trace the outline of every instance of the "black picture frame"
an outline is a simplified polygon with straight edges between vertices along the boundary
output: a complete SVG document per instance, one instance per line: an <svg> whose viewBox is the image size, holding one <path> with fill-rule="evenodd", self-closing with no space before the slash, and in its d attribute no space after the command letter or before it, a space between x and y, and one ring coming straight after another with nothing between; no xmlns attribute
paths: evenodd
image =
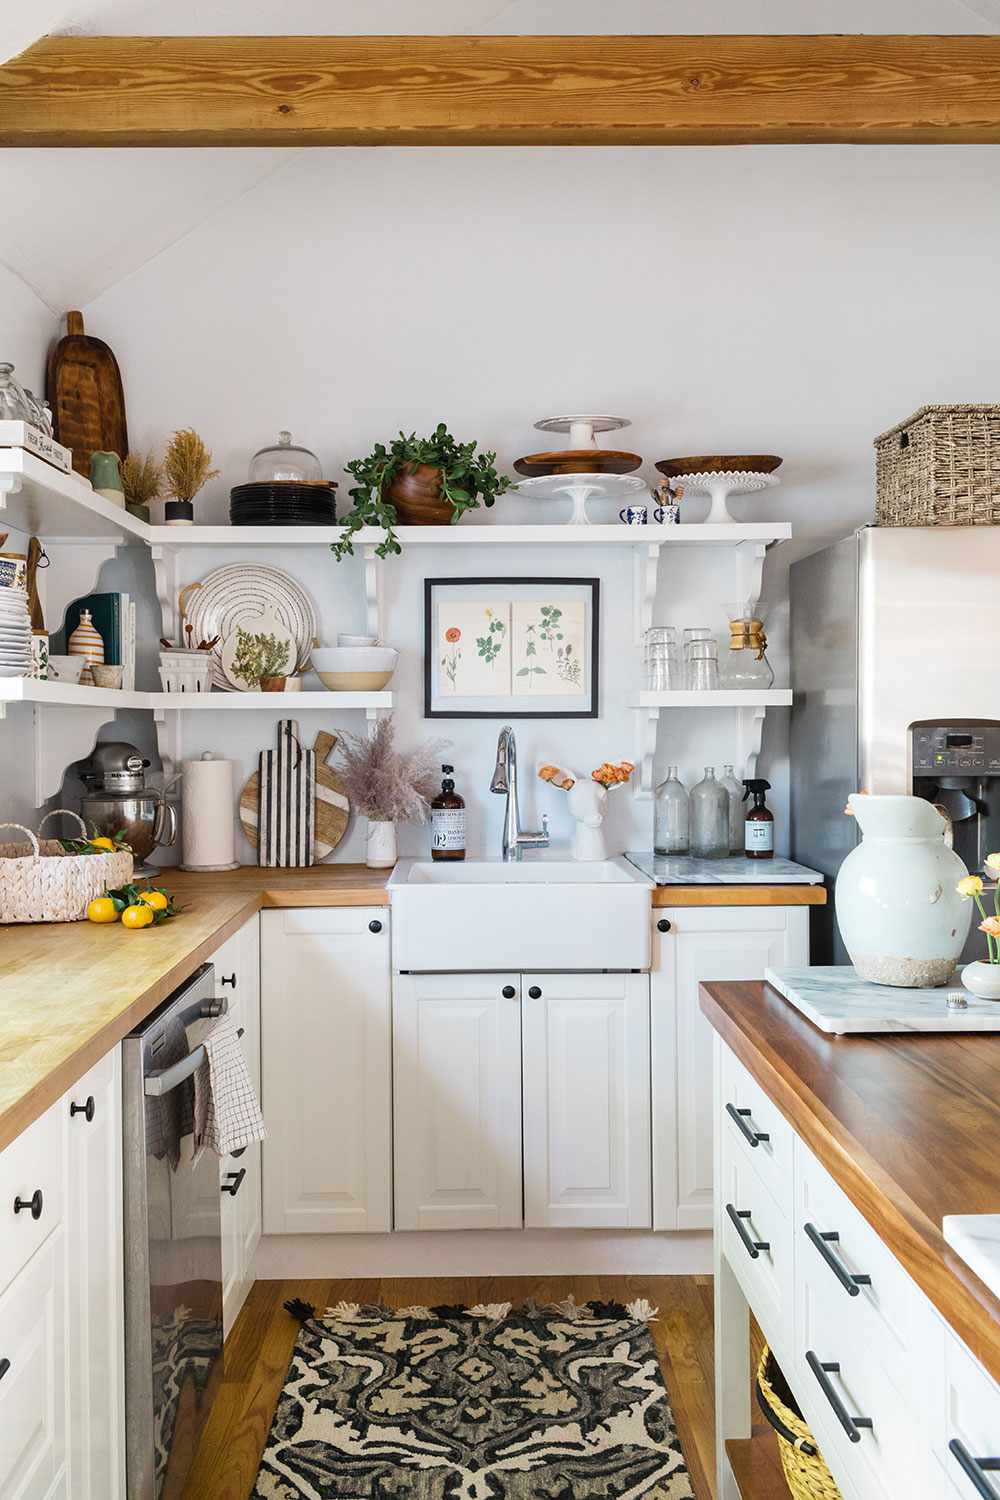
<svg viewBox="0 0 1000 1500"><path fill-rule="evenodd" d="M424 582L423 672L424 678L424 718L431 719L595 719L600 716L600 579L581 577L470 576L460 577L426 578ZM562 710L549 708L538 710L501 707L481 710L434 708L433 647L434 590L443 586L493 587L498 586L554 586L577 587L590 590L590 703L587 708Z"/></svg>

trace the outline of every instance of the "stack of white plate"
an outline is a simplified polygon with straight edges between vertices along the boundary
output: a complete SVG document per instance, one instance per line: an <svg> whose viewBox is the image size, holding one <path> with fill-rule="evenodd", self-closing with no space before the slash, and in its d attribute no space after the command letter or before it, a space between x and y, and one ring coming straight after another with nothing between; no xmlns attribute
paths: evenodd
<svg viewBox="0 0 1000 1500"><path fill-rule="evenodd" d="M27 594L24 590L0 587L0 677L28 676L31 666L31 627Z"/></svg>

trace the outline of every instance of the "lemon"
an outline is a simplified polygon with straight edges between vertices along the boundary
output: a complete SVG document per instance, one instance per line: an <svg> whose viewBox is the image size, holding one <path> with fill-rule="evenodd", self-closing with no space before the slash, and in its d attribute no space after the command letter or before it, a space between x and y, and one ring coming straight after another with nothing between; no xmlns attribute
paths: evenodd
<svg viewBox="0 0 1000 1500"><path fill-rule="evenodd" d="M112 840L104 836L100 836L90 840L91 846L96 849L109 852L114 852L115 846Z"/></svg>
<svg viewBox="0 0 1000 1500"><path fill-rule="evenodd" d="M169 904L169 898L160 890L149 890L139 893L139 902L143 903L155 911L165 910Z"/></svg>
<svg viewBox="0 0 1000 1500"><path fill-rule="evenodd" d="M129 928L138 929L152 924L154 919L153 912L146 904L137 903L129 906L124 909L121 915L122 924Z"/></svg>
<svg viewBox="0 0 1000 1500"><path fill-rule="evenodd" d="M108 896L101 896L90 901L86 910L87 919L94 923L106 923L116 921L118 915L113 901Z"/></svg>

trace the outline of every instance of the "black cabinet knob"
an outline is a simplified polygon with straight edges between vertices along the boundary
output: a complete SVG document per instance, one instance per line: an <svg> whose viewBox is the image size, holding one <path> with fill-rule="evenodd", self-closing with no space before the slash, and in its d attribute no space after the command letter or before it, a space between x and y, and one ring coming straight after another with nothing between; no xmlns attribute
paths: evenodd
<svg viewBox="0 0 1000 1500"><path fill-rule="evenodd" d="M4 1377L11 1367L10 1359L4 1358L0 1360L0 1380Z"/></svg>
<svg viewBox="0 0 1000 1500"><path fill-rule="evenodd" d="M19 1214L23 1211L30 1211L32 1219L36 1221L41 1217L43 1210L43 1195L41 1189L37 1189L29 1200L24 1200L17 1196L14 1201L14 1213Z"/></svg>
<svg viewBox="0 0 1000 1500"><path fill-rule="evenodd" d="M71 1102L70 1110L71 1118L79 1114L83 1114L87 1123L91 1123L95 1119L96 1109L95 1100L93 1096L89 1096L84 1104L79 1104Z"/></svg>
<svg viewBox="0 0 1000 1500"><path fill-rule="evenodd" d="M532 985L528 990L528 994L531 999L539 999L542 995L542 991L540 987L536 985Z"/></svg>
<svg viewBox="0 0 1000 1500"><path fill-rule="evenodd" d="M503 987L502 992L503 997L507 999L513 999L516 995L516 988L510 984Z"/></svg>
<svg viewBox="0 0 1000 1500"><path fill-rule="evenodd" d="M246 1176L246 1168L242 1168L236 1172L232 1172L225 1174L233 1181L222 1184L222 1191L229 1194L235 1198Z"/></svg>
<svg viewBox="0 0 1000 1500"><path fill-rule="evenodd" d="M374 919L367 924L371 933L376 934L382 931L383 924L380 920Z"/></svg>
<svg viewBox="0 0 1000 1500"><path fill-rule="evenodd" d="M659 932L666 933L670 931L672 925L668 918L662 918L657 921L657 928Z"/></svg>
<svg viewBox="0 0 1000 1500"><path fill-rule="evenodd" d="M235 973L230 975L221 977L221 985L225 986L229 986L235 989L237 982L237 977Z"/></svg>

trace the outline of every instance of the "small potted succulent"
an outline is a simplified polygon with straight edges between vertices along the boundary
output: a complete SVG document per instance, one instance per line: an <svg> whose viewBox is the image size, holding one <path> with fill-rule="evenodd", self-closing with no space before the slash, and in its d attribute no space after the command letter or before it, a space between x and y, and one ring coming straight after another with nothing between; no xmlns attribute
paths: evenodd
<svg viewBox="0 0 1000 1500"><path fill-rule="evenodd" d="M220 471L211 467L212 455L198 434L189 428L176 431L166 449L163 464L163 476L165 492L168 497L165 508L165 521L167 525L192 525L194 516L193 499L208 480L217 476Z"/></svg>
<svg viewBox="0 0 1000 1500"><path fill-rule="evenodd" d="M443 423L426 439L402 433L388 448L379 442L368 456L348 463L346 467L357 483L348 491L355 505L344 521L342 539L331 547L338 560L353 553L352 536L364 526L382 527L385 534L376 551L382 557L402 552L394 527L398 524L415 525L456 524L467 511L483 506L490 508L509 487L512 480L497 473L494 452L478 452L476 442L458 443Z"/></svg>
<svg viewBox="0 0 1000 1500"><path fill-rule="evenodd" d="M428 742L409 752L401 752L395 749L393 718L388 716L378 719L372 737L341 734L339 775L342 788L353 807L367 817L366 864L372 868L391 868L397 859L396 826L397 822L427 822L430 815L430 801L438 792L438 766L443 742Z"/></svg>

